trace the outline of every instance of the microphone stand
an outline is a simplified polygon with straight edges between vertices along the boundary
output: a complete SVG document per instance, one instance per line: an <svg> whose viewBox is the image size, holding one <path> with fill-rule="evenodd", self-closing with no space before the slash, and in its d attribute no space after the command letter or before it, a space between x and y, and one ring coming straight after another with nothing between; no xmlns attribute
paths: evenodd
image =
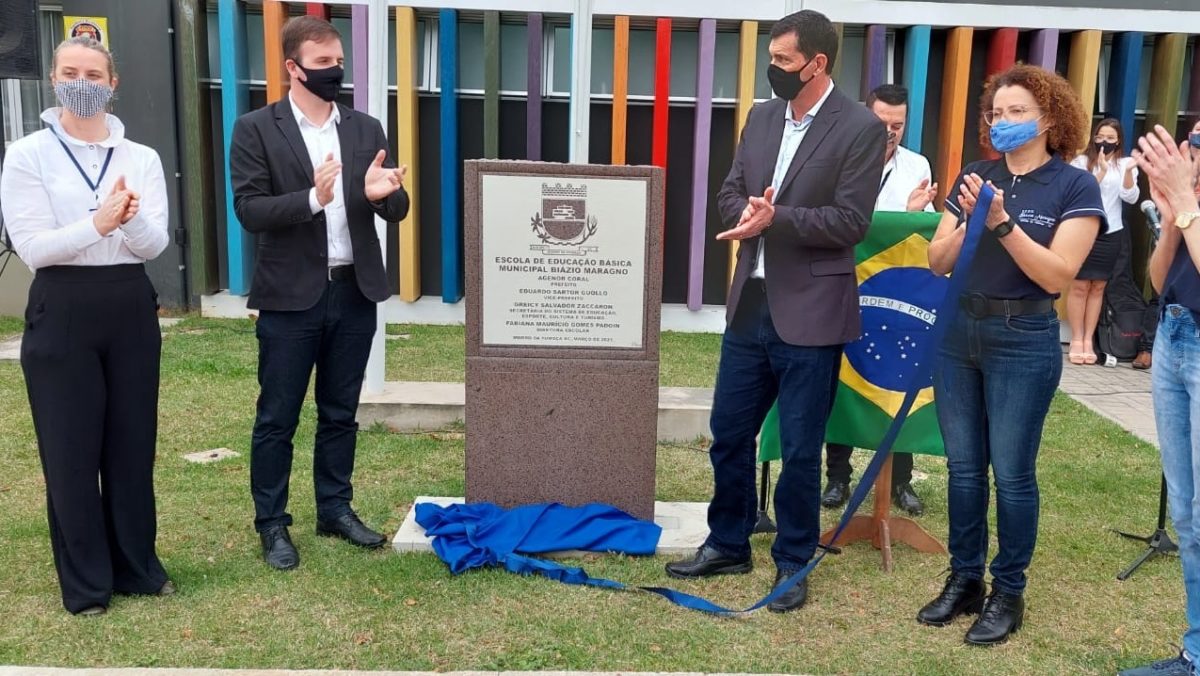
<svg viewBox="0 0 1200 676"><path fill-rule="evenodd" d="M1127 579L1143 564L1155 555L1165 555L1178 552L1178 547L1171 539L1165 530L1167 511L1167 484L1164 474L1160 484L1159 507L1155 531L1150 536L1141 536L1113 529L1121 537L1146 543L1147 547L1145 551L1117 576L1118 580L1123 581ZM1160 219L1156 208L1152 210L1148 209L1144 204L1142 210L1147 216L1147 225L1151 232L1153 245L1157 243L1159 236L1158 224Z"/></svg>

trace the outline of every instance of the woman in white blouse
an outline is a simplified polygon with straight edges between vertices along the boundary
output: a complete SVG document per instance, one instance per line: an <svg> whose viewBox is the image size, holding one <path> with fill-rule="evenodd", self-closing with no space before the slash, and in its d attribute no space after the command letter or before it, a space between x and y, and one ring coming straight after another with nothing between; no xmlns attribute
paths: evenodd
<svg viewBox="0 0 1200 676"><path fill-rule="evenodd" d="M35 273L27 305L21 357L46 484L51 543L65 608L74 614L104 614L113 594L169 594L175 591L155 551L156 521L153 482L161 340L157 320L156 294L142 264L160 254L168 244L167 201L162 165L155 151L125 138L121 120L105 112L117 83L112 57L100 43L84 36L64 41L55 51L50 80L61 106L42 113L47 128L21 139L9 148L0 178L0 205L16 253Z"/></svg>
<svg viewBox="0 0 1200 676"><path fill-rule="evenodd" d="M1105 287L1113 274L1123 235L1122 202L1134 204L1139 196L1137 181L1138 170L1133 159L1123 155L1124 139L1120 122L1112 117L1099 121L1087 151L1073 160L1072 165L1090 171L1099 183L1107 218L1107 230L1098 237L1069 291L1067 301L1067 315L1072 337L1068 356L1072 364L1095 364L1097 359L1093 345L1093 340L1103 303Z"/></svg>

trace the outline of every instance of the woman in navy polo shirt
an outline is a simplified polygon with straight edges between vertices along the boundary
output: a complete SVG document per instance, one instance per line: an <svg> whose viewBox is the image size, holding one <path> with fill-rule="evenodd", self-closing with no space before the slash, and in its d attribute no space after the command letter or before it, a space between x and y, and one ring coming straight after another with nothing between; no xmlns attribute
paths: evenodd
<svg viewBox="0 0 1200 676"><path fill-rule="evenodd" d="M945 626L961 614L980 613L966 634L966 642L981 645L1002 642L1022 624L1026 571L1034 551L1039 513L1036 460L1044 421L1063 369L1054 299L1071 284L1103 226L1105 213L1097 181L1085 171L1068 165L1063 159L1078 153L1089 124L1078 97L1062 77L1035 66L1018 65L988 80L981 101L980 143L1003 154L1002 159L972 163L963 170L945 204L946 212L929 247L930 268L940 274L951 272L964 240L965 224L985 183L994 187L995 195L961 301L961 309L942 346L933 384L949 470L948 502L951 573L941 593L916 615L921 624ZM992 592L985 595L984 575L988 543L989 465L995 476L999 551L991 563Z"/></svg>
<svg viewBox="0 0 1200 676"><path fill-rule="evenodd" d="M1200 513L1196 497L1196 479L1200 464L1200 311L1200 188L1200 148L1189 148L1186 142L1177 148L1168 130L1156 125L1154 132L1140 139L1135 159L1150 180L1151 196L1162 214L1162 232L1148 269L1154 288L1160 293L1161 313L1153 349L1152 392L1161 456L1172 520L1177 533L1186 595L1186 616L1188 627L1182 638L1182 650L1177 657L1121 673L1129 676L1195 674L1195 662L1200 656L1200 532L1196 529ZM1200 122L1195 123L1191 136L1200 142Z"/></svg>

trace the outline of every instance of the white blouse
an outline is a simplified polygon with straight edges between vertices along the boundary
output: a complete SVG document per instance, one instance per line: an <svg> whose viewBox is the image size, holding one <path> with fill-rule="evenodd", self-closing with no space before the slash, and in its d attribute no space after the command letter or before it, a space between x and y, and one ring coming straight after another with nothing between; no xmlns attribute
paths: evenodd
<svg viewBox="0 0 1200 676"><path fill-rule="evenodd" d="M40 117L49 127L20 139L8 148L0 179L0 208L16 253L32 270L59 265L94 266L139 263L158 257L169 243L167 194L161 162L155 150L125 138L123 123L114 115L106 115L109 138L92 144L67 135L60 122L61 108L50 108ZM137 215L109 235L101 236L93 224L93 213L122 175L128 188L140 195L140 206ZM111 161L95 191L89 184L99 179L110 149Z"/></svg>
<svg viewBox="0 0 1200 676"><path fill-rule="evenodd" d="M1122 216L1122 201L1131 204L1135 204L1139 196L1139 189L1137 185L1138 170L1132 157L1123 157L1112 161L1100 185L1102 199L1108 222L1108 228L1105 234L1111 234L1124 228ZM1087 171L1087 155L1080 155L1072 160L1071 165ZM1132 164L1133 187L1126 189L1124 185L1124 175ZM1093 175L1099 173L1093 170Z"/></svg>

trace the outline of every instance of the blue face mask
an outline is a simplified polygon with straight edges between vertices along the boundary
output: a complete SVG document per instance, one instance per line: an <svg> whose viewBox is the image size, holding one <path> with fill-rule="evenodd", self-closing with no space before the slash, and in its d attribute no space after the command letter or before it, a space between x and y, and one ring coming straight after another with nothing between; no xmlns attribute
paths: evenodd
<svg viewBox="0 0 1200 676"><path fill-rule="evenodd" d="M1001 120L991 127L990 134L991 143L996 151L1002 153L1007 153L1015 150L1039 135L1038 121L1034 120L1018 123L1013 123L1006 120Z"/></svg>

